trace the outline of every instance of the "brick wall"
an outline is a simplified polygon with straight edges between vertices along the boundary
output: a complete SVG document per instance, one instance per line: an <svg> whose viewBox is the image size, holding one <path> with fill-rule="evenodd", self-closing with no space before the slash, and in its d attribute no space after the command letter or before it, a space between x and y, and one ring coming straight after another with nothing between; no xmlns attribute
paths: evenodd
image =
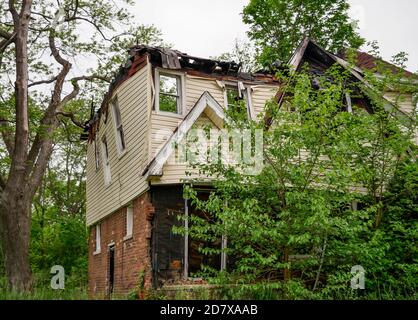
<svg viewBox="0 0 418 320"><path fill-rule="evenodd" d="M100 222L101 236L101 252L97 254L93 254L96 248L96 226L90 227L89 244L89 293L91 297L103 297L107 295L109 287L109 244L114 244L114 285L113 294L125 294L129 292L138 285L139 279L139 274L142 269L145 273L145 286L149 288L152 284L152 276L150 252L151 230L152 228L151 223L154 213L154 209L149 199L149 193L146 193L133 201L133 230L131 239L126 239L126 214L127 208L122 208Z"/></svg>

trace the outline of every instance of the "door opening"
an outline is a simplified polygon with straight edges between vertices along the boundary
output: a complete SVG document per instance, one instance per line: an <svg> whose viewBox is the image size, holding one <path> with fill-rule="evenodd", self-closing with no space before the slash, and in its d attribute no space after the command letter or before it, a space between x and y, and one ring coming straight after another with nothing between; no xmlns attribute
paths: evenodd
<svg viewBox="0 0 418 320"><path fill-rule="evenodd" d="M114 272L115 260L114 245L111 245L109 248L109 289L109 295L113 294L114 288Z"/></svg>

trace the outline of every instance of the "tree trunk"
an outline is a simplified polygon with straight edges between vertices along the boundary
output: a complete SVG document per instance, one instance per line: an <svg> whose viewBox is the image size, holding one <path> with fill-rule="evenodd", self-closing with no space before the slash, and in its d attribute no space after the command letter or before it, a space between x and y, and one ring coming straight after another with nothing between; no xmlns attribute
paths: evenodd
<svg viewBox="0 0 418 320"><path fill-rule="evenodd" d="M3 199L1 202L1 218L2 232L1 232L6 273L8 280L9 287L13 290L20 291L28 291L31 287L31 270L29 260L29 246L31 222L30 216L31 202L31 198L24 193L24 188L20 187L19 189L9 191L5 190L2 195Z"/></svg>
<svg viewBox="0 0 418 320"><path fill-rule="evenodd" d="M16 64L15 99L16 122L15 126L14 145L12 149L10 170L7 181L1 193L0 206L0 214L2 246L5 260L6 275L11 289L18 291L25 291L31 288L31 271L29 261L29 247L31 216L31 203L34 193L29 185L29 177L25 172L27 167L29 134L28 109L28 49L27 44L32 1L27 0L21 2L20 13L16 9L14 1L9 1L9 10L13 18L14 30L16 35L14 40Z"/></svg>

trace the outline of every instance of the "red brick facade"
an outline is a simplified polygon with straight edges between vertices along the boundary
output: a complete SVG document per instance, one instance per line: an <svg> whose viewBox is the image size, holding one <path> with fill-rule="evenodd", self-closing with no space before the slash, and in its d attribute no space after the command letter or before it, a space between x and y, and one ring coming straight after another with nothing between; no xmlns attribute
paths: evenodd
<svg viewBox="0 0 418 320"><path fill-rule="evenodd" d="M114 244L114 267L113 294L126 294L136 287L140 281L139 276L142 270L144 275L145 287L150 287L152 284L151 257L151 241L152 227L151 223L154 213L154 209L149 198L149 193L146 193L133 201L133 228L132 237L126 239L126 207L120 209L100 222L101 249L101 253L93 253L96 249L96 226L90 227L89 246L89 292L90 296L102 297L108 295L109 291L109 277L110 259L109 246Z"/></svg>

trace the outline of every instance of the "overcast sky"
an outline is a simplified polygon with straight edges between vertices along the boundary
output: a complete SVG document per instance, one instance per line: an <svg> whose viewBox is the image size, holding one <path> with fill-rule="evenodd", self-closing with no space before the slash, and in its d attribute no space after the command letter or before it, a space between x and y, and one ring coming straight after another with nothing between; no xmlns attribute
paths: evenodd
<svg viewBox="0 0 418 320"><path fill-rule="evenodd" d="M250 0L178 0L174 1L160 0L136 0L135 13L139 23L152 24L162 30L166 42L172 44L174 48L192 55L203 57L215 56L230 51L236 38L245 39L248 28L241 20L242 9ZM414 72L418 70L418 0L398 0L394 1L378 0L348 0L351 5L351 15L359 21L360 33L368 41L374 40L378 41L383 58L389 60L392 56L400 51L406 51L409 55L408 69Z"/></svg>

